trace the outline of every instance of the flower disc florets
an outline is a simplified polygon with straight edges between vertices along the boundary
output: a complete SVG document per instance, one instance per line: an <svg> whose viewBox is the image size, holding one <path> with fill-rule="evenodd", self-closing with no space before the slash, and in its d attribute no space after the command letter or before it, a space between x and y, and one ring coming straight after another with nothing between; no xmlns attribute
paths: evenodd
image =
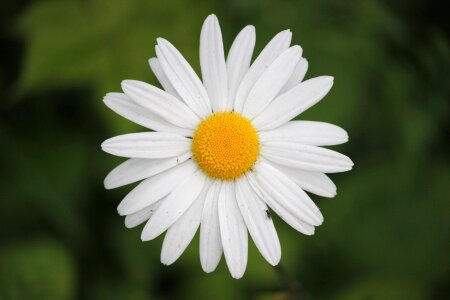
<svg viewBox="0 0 450 300"><path fill-rule="evenodd" d="M210 177L227 180L234 179L241 176L251 168L257 159L259 152L259 144L257 132L248 119L234 112L223 112L212 115L201 122L194 135L192 149L195 160L203 171Z"/></svg>

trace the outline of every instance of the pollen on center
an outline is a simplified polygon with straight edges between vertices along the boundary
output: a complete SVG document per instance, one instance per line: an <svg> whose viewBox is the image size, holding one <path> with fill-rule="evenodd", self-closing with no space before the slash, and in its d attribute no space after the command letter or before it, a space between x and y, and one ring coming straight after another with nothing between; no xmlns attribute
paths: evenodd
<svg viewBox="0 0 450 300"><path fill-rule="evenodd" d="M198 127L193 137L192 149L194 159L202 170L209 176L216 179L229 180L239 177L249 170L254 164L259 154L259 142L257 132L248 119L234 112L224 112L214 114L202 121Z"/></svg>

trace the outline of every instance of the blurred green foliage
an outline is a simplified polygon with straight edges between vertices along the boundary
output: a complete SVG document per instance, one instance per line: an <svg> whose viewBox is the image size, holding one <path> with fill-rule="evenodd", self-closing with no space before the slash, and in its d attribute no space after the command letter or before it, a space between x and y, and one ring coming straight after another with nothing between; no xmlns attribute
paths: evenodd
<svg viewBox="0 0 450 300"><path fill-rule="evenodd" d="M223 260L214 274L203 274L198 257L198 236L174 266L165 267L158 262L162 238L146 243L140 241L140 228L127 230L114 209L130 187L109 191L103 190L102 179L120 160L100 152L100 141L114 135L143 129L117 116L103 105L101 98L107 92L120 90L120 80L131 78L158 84L148 68L147 59L153 56L155 39L162 36L172 41L198 71L198 44L200 27L207 14L215 12L221 23L226 50L242 26L254 23L257 33L256 53L277 32L289 27L293 32L293 42L301 45L309 62L308 78L326 74L335 76L335 85L327 98L299 118L332 122L349 130L350 142L335 149L349 155L356 164L352 172L332 176L338 187L338 196L332 200L313 196L325 215L325 222L312 237L304 237L275 218L283 250L282 263L299 281L312 299L444 299L450 292L450 227L448 223L450 209L449 116L450 49L447 18L434 2L367 1L305 1L233 0L225 2L200 0L188 1L101 0L23 1L1 3L1 31L0 86L4 92L0 102L0 239L0 299L282 299L285 292L274 271L261 257L252 244L249 250L249 263L245 277L240 281L231 280Z"/></svg>
<svg viewBox="0 0 450 300"><path fill-rule="evenodd" d="M25 295L29 299L68 299L74 294L76 285L75 268L74 262L69 252L56 242L41 237L33 241L27 241L26 243L18 245L9 245L0 251L0 294L0 299L23 299Z"/></svg>

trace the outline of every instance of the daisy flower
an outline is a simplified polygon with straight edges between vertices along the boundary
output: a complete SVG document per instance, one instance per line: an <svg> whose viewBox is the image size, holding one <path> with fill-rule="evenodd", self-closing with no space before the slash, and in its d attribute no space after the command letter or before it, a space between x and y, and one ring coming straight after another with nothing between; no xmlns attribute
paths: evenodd
<svg viewBox="0 0 450 300"><path fill-rule="evenodd" d="M323 215L306 192L326 197L336 196L336 187L326 174L351 170L353 163L349 158L334 151L320 147L344 143L349 139L346 131L329 123L291 120L323 98L333 86L333 77L323 76L302 81L309 63L302 56L302 49L299 45L290 46L292 33L288 30L277 33L251 64L255 41L255 27L247 26L237 35L225 59L220 27L215 14L205 19L200 36L200 48L201 80L179 51L168 40L157 38L156 57L149 60L150 67L164 89L139 81L125 80L121 84L123 93L108 93L104 99L106 105L120 115L153 131L120 135L102 142L102 148L106 153L129 158L109 173L105 180L105 188L110 189L141 181L118 205L118 214L125 216L125 224L129 229L145 222L141 237L143 241L152 240L166 231L161 252L161 262L169 266L181 256L200 226L200 261L204 272L214 272L223 254L232 277L241 278L245 272L248 256L248 233L262 256L272 265L278 265L281 255L281 247L271 216L272 211L296 230L307 235L314 234L315 227L323 223Z"/></svg>

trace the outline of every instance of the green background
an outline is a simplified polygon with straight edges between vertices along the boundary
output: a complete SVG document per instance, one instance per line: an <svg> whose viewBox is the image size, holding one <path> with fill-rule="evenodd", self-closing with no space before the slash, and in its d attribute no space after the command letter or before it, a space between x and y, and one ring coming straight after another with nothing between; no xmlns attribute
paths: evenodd
<svg viewBox="0 0 450 300"><path fill-rule="evenodd" d="M200 267L197 236L182 257L171 267L162 266L158 260L163 237L142 244L140 237L141 227L126 230L115 208L131 186L109 191L103 189L104 176L122 160L101 152L99 143L112 136L143 129L114 114L101 103L104 93L120 90L121 79L137 79L157 84L146 61L154 55L155 38L162 36L173 42L198 71L198 44L201 25L207 15L214 12L220 19L226 50L243 25L254 24L257 32L256 53L279 31L289 28L293 31L293 43L302 45L310 66L306 78L333 74L336 83L329 95L300 118L333 122L349 131L350 142L333 148L350 156L356 164L352 171L331 176L338 186L338 194L333 200L312 196L323 212L326 220L313 237L303 236L275 218L282 246L282 264L300 282L309 299L445 299L450 293L450 231L449 220L450 204L449 123L450 56L448 12L436 1L301 1L287 0L177 1L112 0L78 1L23 1L1 1L0 114L0 299L284 299L288 295L276 273L262 258L250 242L247 274L239 281L231 279L223 259L215 273L205 275Z"/></svg>

